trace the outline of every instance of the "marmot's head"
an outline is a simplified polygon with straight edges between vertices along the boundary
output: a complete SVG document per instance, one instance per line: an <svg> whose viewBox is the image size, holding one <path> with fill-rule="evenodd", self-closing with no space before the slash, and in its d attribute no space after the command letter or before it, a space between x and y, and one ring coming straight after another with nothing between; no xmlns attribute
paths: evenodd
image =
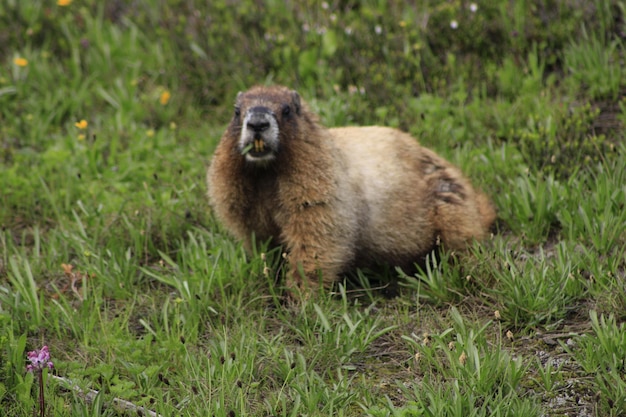
<svg viewBox="0 0 626 417"><path fill-rule="evenodd" d="M245 92L239 92L236 101L234 115L229 128L233 135L238 136L237 148L249 163L265 165L275 159L280 149L282 142L297 135L298 125L298 119L301 113L301 103L298 93L285 87L276 86L272 87L255 87Z"/></svg>

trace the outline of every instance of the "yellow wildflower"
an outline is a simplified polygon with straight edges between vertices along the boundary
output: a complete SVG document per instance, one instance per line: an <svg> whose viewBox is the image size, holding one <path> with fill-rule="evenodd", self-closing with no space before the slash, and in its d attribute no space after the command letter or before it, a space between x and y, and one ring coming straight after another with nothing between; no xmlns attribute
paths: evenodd
<svg viewBox="0 0 626 417"><path fill-rule="evenodd" d="M75 126L80 129L82 130L87 128L88 124L88 122L87 121L83 119L78 122L75 123Z"/></svg>
<svg viewBox="0 0 626 417"><path fill-rule="evenodd" d="M65 274L71 274L72 272L73 266L70 264L68 264L62 263L61 266Z"/></svg>
<svg viewBox="0 0 626 417"><path fill-rule="evenodd" d="M166 90L162 92L159 99L160 104L164 106L165 105L168 103L171 97L171 93L167 90Z"/></svg>
<svg viewBox="0 0 626 417"><path fill-rule="evenodd" d="M81 134L79 134L77 138L78 138L79 141L81 141L85 140L86 136L87 135Z"/></svg>
<svg viewBox="0 0 626 417"><path fill-rule="evenodd" d="M57 3L58 6L69 6L71 4L72 0L58 0Z"/></svg>
<svg viewBox="0 0 626 417"><path fill-rule="evenodd" d="M24 67L28 65L28 60L24 58L19 57L15 57L13 61L15 65L22 67Z"/></svg>
<svg viewBox="0 0 626 417"><path fill-rule="evenodd" d="M150 138L154 136L155 134L155 133L154 129L148 129L146 132L146 136Z"/></svg>

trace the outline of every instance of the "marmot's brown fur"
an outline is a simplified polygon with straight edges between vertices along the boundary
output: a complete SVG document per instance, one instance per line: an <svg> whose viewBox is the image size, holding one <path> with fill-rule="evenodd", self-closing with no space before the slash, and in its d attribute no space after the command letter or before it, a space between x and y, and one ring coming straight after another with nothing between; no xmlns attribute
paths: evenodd
<svg viewBox="0 0 626 417"><path fill-rule="evenodd" d="M349 127L329 129L322 127L296 92L283 86L253 88L237 97L234 116L216 150L207 175L209 200L219 221L251 251L253 236L258 243L270 239L273 245L282 245L288 256L287 286L314 285L319 282L320 272L324 285L329 286L343 271L380 262L407 268L421 260L440 243L447 249L462 249L473 239L485 238L495 217L495 210L485 195L475 190L461 171L429 149L421 147L415 139L399 130L383 127Z"/></svg>

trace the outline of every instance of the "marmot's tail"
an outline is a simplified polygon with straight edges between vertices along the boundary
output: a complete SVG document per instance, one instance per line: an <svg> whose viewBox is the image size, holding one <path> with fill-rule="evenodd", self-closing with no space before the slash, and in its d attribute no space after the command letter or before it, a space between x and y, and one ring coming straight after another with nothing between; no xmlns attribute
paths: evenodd
<svg viewBox="0 0 626 417"><path fill-rule="evenodd" d="M478 191L477 190L476 202L480 216L483 229L487 234L493 225L496 218L496 212L495 208L493 204L486 195Z"/></svg>

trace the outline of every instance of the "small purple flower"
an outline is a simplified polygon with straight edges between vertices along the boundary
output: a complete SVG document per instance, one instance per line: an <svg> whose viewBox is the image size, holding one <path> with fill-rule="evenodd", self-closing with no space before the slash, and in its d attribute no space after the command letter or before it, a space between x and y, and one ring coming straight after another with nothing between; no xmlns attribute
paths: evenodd
<svg viewBox="0 0 626 417"><path fill-rule="evenodd" d="M26 370L29 372L32 372L36 370L42 370L46 367L53 369L53 363L50 359L50 356L48 348L45 344L40 350L36 350L28 352L27 357L31 363L26 366Z"/></svg>

